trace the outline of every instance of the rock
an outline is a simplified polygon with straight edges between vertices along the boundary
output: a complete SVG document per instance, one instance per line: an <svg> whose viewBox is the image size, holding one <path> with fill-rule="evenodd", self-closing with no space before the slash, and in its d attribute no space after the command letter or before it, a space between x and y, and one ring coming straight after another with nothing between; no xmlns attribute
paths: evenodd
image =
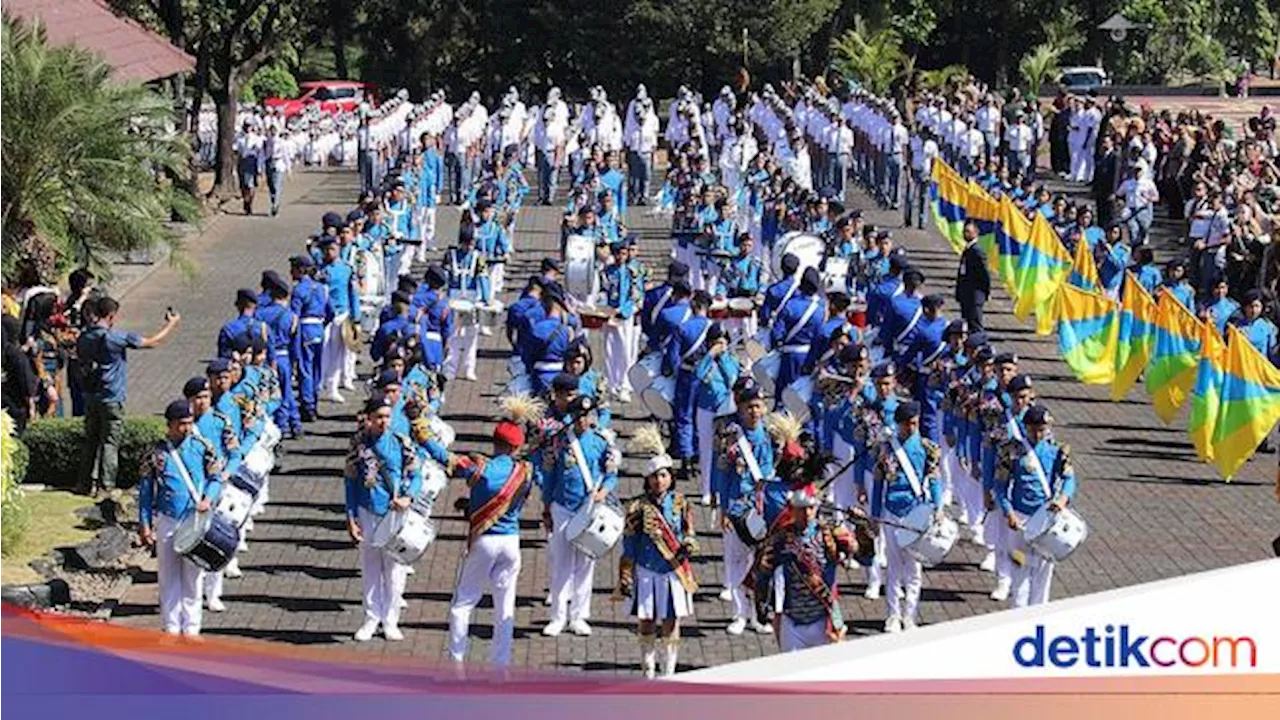
<svg viewBox="0 0 1280 720"><path fill-rule="evenodd" d="M33 559L29 564L32 569L45 578L51 578L56 576L58 570L63 564L65 558L61 552L55 551L50 555Z"/></svg>
<svg viewBox="0 0 1280 720"><path fill-rule="evenodd" d="M36 609L46 609L70 603L70 589L67 583L60 579L55 579L46 583L27 585L7 585L0 588L0 600L22 607Z"/></svg>
<svg viewBox="0 0 1280 720"><path fill-rule="evenodd" d="M94 538L87 542L69 549L64 557L65 566L72 569L83 570L106 567L132 548L132 538L124 529L117 525L110 525L99 531Z"/></svg>

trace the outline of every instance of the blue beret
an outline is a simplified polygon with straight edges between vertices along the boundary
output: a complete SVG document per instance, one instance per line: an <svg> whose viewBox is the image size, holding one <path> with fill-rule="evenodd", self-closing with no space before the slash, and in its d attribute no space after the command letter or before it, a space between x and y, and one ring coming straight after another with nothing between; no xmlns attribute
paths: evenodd
<svg viewBox="0 0 1280 720"><path fill-rule="evenodd" d="M349 212L346 217L346 221L349 225L354 223L365 219L365 214L363 210L357 207Z"/></svg>
<svg viewBox="0 0 1280 720"><path fill-rule="evenodd" d="M304 254L295 255L290 258L291 265L301 268L307 268L314 267L314 260L310 255Z"/></svg>
<svg viewBox="0 0 1280 720"><path fill-rule="evenodd" d="M370 396L367 401L364 408L366 413L372 413L384 407L392 407L393 404L391 398L386 395L382 390L375 390Z"/></svg>
<svg viewBox="0 0 1280 720"><path fill-rule="evenodd" d="M689 274L689 269L688 265L680 261L672 261L668 266L668 277L683 278Z"/></svg>
<svg viewBox="0 0 1280 720"><path fill-rule="evenodd" d="M226 358L215 358L208 363L206 367L206 375L214 375L230 371L230 360Z"/></svg>
<svg viewBox="0 0 1280 720"><path fill-rule="evenodd" d="M330 211L323 214L321 221L322 227L335 227L342 223L342 216L336 212Z"/></svg>
<svg viewBox="0 0 1280 720"><path fill-rule="evenodd" d="M236 304L247 303L257 304L258 295L253 290L243 288L236 291Z"/></svg>
<svg viewBox="0 0 1280 720"><path fill-rule="evenodd" d="M554 391L565 392L577 389L579 385L579 381L577 377L567 372L561 372L554 377L552 381L552 388Z"/></svg>
<svg viewBox="0 0 1280 720"><path fill-rule="evenodd" d="M907 421L920 415L921 409L920 403L913 400L900 403L894 413L894 420L899 423Z"/></svg>
<svg viewBox="0 0 1280 720"><path fill-rule="evenodd" d="M1012 393L1016 393L1023 390L1032 389L1033 384L1030 375L1020 374L1010 379L1008 390Z"/></svg>
<svg viewBox="0 0 1280 720"><path fill-rule="evenodd" d="M168 404L164 413L166 420L170 421L179 420L192 417L192 411L189 402L185 399L180 400L176 400Z"/></svg>
<svg viewBox="0 0 1280 720"><path fill-rule="evenodd" d="M192 377L183 385L183 394L185 398L190 398L209 389L209 384L207 378L203 377Z"/></svg>
<svg viewBox="0 0 1280 720"><path fill-rule="evenodd" d="M387 387L389 385L397 385L402 383L398 372L392 369L385 369L376 378L375 386L380 389Z"/></svg>
<svg viewBox="0 0 1280 720"><path fill-rule="evenodd" d="M894 376L896 372L895 366L892 362L886 361L875 366L871 371L871 377L876 378L881 378Z"/></svg>
<svg viewBox="0 0 1280 720"><path fill-rule="evenodd" d="M968 323L962 319L957 319L950 322L944 331L944 338L945 338L958 334L964 334L968 332ZM968 344L966 340L966 345Z"/></svg>
<svg viewBox="0 0 1280 720"><path fill-rule="evenodd" d="M444 268L438 265L432 265L426 270L425 278L429 286L435 287L442 286L448 282L448 277Z"/></svg>
<svg viewBox="0 0 1280 720"><path fill-rule="evenodd" d="M1033 405L1026 410L1023 420L1026 425L1043 425L1050 421L1051 417L1046 407L1039 405Z"/></svg>

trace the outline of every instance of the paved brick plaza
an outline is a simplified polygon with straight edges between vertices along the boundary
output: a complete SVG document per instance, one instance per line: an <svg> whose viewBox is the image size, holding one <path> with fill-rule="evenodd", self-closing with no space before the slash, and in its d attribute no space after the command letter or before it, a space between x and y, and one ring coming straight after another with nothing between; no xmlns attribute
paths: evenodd
<svg viewBox="0 0 1280 720"><path fill-rule="evenodd" d="M988 325L1002 346L1016 350L1039 383L1040 398L1059 420L1058 438L1072 446L1081 483L1077 506L1090 525L1091 539L1055 573L1054 598L1078 595L1266 558L1280 525L1280 507L1271 495L1276 456L1256 457L1230 486L1217 481L1212 469L1196 461L1181 418L1168 428L1158 421L1140 389L1118 404L1109 401L1106 389L1082 386L1057 358L1056 344L1015 320L1003 294L988 307ZM321 404L323 420L310 426L307 440L288 444L281 471L272 477L272 504L258 520L241 562L245 577L227 582L225 614L206 613L206 633L311 645L345 644L363 651L444 659L448 609L467 528L451 503L465 491L460 482L451 486L437 541L410 576L402 625L407 641L357 644L350 638L361 619L357 554L345 531L341 467L359 393L347 393L347 405ZM184 315L179 333L166 347L132 356L129 409L135 413L157 413L213 353L217 330L232 314L235 288L254 287L261 271L271 266L283 272L324 210L345 209L355 195L355 173L304 172L294 176L286 190L290 201L277 218L226 216L187 247L198 269L192 283L164 268L123 298L122 326L151 331L170 304ZM616 553L597 567L591 637L543 638L547 568L537 500L530 500L522 533L523 563L517 605L515 663L535 668L635 673L639 660L632 619L609 597L616 577ZM728 606L717 599L721 586L720 540L701 507L697 508L703 553L694 560L701 587L684 633L681 671L777 652L772 636L727 636ZM921 608L922 623L934 623L1004 608L987 598L994 577L975 568L981 555L962 541L942 566L926 571ZM505 338L483 338L478 382L451 384L445 416L458 432L457 450L487 450L495 397L505 379ZM517 225L518 256L508 272L508 285L520 285L542 256L558 252L559 207L523 210ZM931 232L897 231L898 238L938 291L950 294L956 260L944 241ZM862 572L842 573L839 580L851 638L880 632L885 603L862 599ZM143 571L115 615L116 622L157 628L155 572ZM656 267L665 257L664 221L635 208L629 221L643 238L646 260ZM473 617L472 660L486 659L492 612L487 600ZM643 414L638 402L614 411L624 437ZM638 494L637 462L628 462L623 474L621 496ZM441 210L441 237L454 236L457 212ZM870 211L870 221L898 226L895 214Z"/></svg>

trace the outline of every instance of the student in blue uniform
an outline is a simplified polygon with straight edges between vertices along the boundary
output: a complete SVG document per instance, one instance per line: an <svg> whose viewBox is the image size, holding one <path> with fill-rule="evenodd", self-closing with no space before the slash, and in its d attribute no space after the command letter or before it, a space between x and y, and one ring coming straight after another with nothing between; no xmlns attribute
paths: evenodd
<svg viewBox="0 0 1280 720"><path fill-rule="evenodd" d="M339 392L339 385L343 389L354 390L355 370L355 355L351 353L343 339L343 325L349 320L356 323L360 321L360 306L357 282L352 266L340 258L338 245L330 238L320 240L324 261L320 267L319 274L328 291L329 313L322 353L322 378L320 383L326 400L338 403L346 402Z"/></svg>
<svg viewBox="0 0 1280 720"><path fill-rule="evenodd" d="M805 268L800 281L798 294L792 297L780 310L770 329L771 346L781 354L781 363L776 382L779 405L781 401L781 391L805 374L805 364L814 343L818 341L826 312L819 274L816 268Z"/></svg>
<svg viewBox="0 0 1280 720"><path fill-rule="evenodd" d="M534 393L540 395L546 392L555 376L564 371L565 354L577 333L568 316L563 291L557 286L544 288L543 301L546 317L532 326L524 355L529 361L528 370L532 374Z"/></svg>
<svg viewBox="0 0 1280 720"><path fill-rule="evenodd" d="M387 351L394 344L402 344L407 337L416 333L416 326L410 315L411 297L402 291L398 290L391 295L390 306L392 310L391 317L381 323L375 333L370 350L370 356L376 362L381 362Z"/></svg>
<svg viewBox="0 0 1280 720"><path fill-rule="evenodd" d="M231 345L234 338L240 335L256 333L265 335L265 326L254 316L258 305L258 296L250 289L239 289L237 293L235 304L238 313L236 317L223 325L218 334L216 351L218 357L229 357L231 352Z"/></svg>
<svg viewBox="0 0 1280 720"><path fill-rule="evenodd" d="M194 418L189 402L183 398L167 405L164 415L167 425L164 439L156 443L144 456L139 471L139 535L145 545L154 545L157 552L161 623L166 634L194 636L199 635L202 623L202 570L192 562L174 550L174 535L180 525L195 512L210 512L218 501L224 476L224 467L213 444L193 431Z"/></svg>
<svg viewBox="0 0 1280 720"><path fill-rule="evenodd" d="M1051 430L1052 417L1043 405L1026 408L1022 417L1025 437L1011 439L1002 446L996 473L996 502L1010 529L1009 540L1010 552L1019 553L1024 560L1013 567L1011 597L1013 608L1049 602L1054 563L1027 547L1022 531L1028 519L1047 504L1051 512L1061 512L1074 499L1077 484L1068 445L1056 443Z"/></svg>
<svg viewBox="0 0 1280 720"><path fill-rule="evenodd" d="M461 663L466 659L471 614L487 588L492 595L496 615L489 661L493 666L504 667L510 663L518 580L521 564L519 533L520 514L533 486L533 471L528 461L517 459L525 444L525 433L519 424L505 419L496 425L493 435L493 456L488 458L478 455L454 458L452 474L468 484L469 527L466 554L451 604L449 620L450 629L449 652L454 662Z"/></svg>
<svg viewBox="0 0 1280 720"><path fill-rule="evenodd" d="M942 485L939 468L941 454L937 445L919 435L920 405L913 400L899 405L894 412L895 429L886 440L877 443L873 475L874 482L871 498L871 515L901 523L920 504L932 505L934 522L942 520ZM921 563L898 544L896 533L891 531L884 532L888 587L885 592L888 609L885 631L891 633L914 629L918 623L916 616L922 581ZM904 592L899 600L898 589Z"/></svg>
<svg viewBox="0 0 1280 720"><path fill-rule="evenodd" d="M422 362L424 369L437 373L443 372L449 344L454 337L456 320L446 295L447 275L439 265L433 265L428 268L423 286L427 289L421 297L420 313L418 321L418 333L422 350Z"/></svg>
<svg viewBox="0 0 1280 720"><path fill-rule="evenodd" d="M1150 294L1155 297L1158 289L1163 282L1161 271L1154 265L1154 258L1152 249L1147 246L1140 246L1132 250L1132 256L1135 264L1130 269L1136 277L1140 285Z"/></svg>
<svg viewBox="0 0 1280 720"><path fill-rule="evenodd" d="M799 258L787 252L779 263L783 276L767 288L765 292L765 297L759 312L759 319L761 327L771 327L774 315L782 309L799 290L799 278L797 274L799 267Z"/></svg>
<svg viewBox="0 0 1280 720"><path fill-rule="evenodd" d="M474 247L474 235L468 226L459 231L458 246L450 248L443 263L448 274L450 299L458 298L479 305L488 305L491 297L485 255ZM475 372L479 338L479 325L478 310L473 310L471 318L460 318L456 328L458 336L445 339L448 349L445 373L451 378L456 377L472 381L476 380Z"/></svg>
<svg viewBox="0 0 1280 720"><path fill-rule="evenodd" d="M351 441L345 468L347 531L360 548L360 564L363 587L364 622L354 635L358 642L370 641L381 623L385 638L390 641L403 640L403 634L398 627L407 566L399 564L380 548L372 547L373 535L378 525L390 512L405 512L420 492L422 479L417 455L410 438L391 432L394 399L376 390L365 406L364 422Z"/></svg>
<svg viewBox="0 0 1280 720"><path fill-rule="evenodd" d="M1214 323L1220 335L1225 338L1227 325L1237 316L1241 308L1240 304L1228 296L1229 288L1228 281L1224 277L1218 279L1212 289L1210 298L1200 309L1200 317L1206 321Z"/></svg>
<svg viewBox="0 0 1280 720"><path fill-rule="evenodd" d="M546 317L542 304L543 282L541 276L535 275L529 278L519 299L507 307L506 322L506 336L512 349L512 357L519 358L522 364L526 361L521 350L527 346L527 340L535 323Z"/></svg>
<svg viewBox="0 0 1280 720"><path fill-rule="evenodd" d="M1280 357L1276 352L1280 346L1280 332L1272 321L1263 315L1264 308L1262 291L1255 288L1246 292L1243 299L1241 314L1237 327L1260 353L1274 364Z"/></svg>
<svg viewBox="0 0 1280 720"><path fill-rule="evenodd" d="M300 414L293 383L293 359L299 325L298 317L290 308L289 287L275 271L268 271L270 303L258 307L257 318L266 325L270 350L269 366L273 367L280 394L280 402L273 415L277 427L290 438L300 437L303 432Z"/></svg>
<svg viewBox="0 0 1280 720"><path fill-rule="evenodd" d="M719 323L711 323L705 342L707 349L695 368L695 418L701 486L702 505L711 505L717 494L713 481L715 475L714 451L716 419L733 414L735 409L732 400L732 390L741 374L741 368L737 359L729 349L729 337Z"/></svg>
<svg viewBox="0 0 1280 720"><path fill-rule="evenodd" d="M1187 310L1194 310L1196 306L1195 299L1196 294L1195 289L1187 279L1187 265L1185 260L1179 259L1172 259L1166 265L1166 276L1158 288L1158 292L1170 292Z"/></svg>
<svg viewBox="0 0 1280 720"><path fill-rule="evenodd" d="M641 330L645 336L648 350L657 349L660 339L656 331L660 315L675 299L675 283L684 280L687 284L689 269L687 265L679 261L669 262L666 281L646 290L641 310Z"/></svg>
<svg viewBox="0 0 1280 720"><path fill-rule="evenodd" d="M895 254L888 261L888 269L886 275L880 280L871 284L867 296L867 321L870 327L881 327L890 311L892 300L903 292L903 282L902 275L908 267L906 256L901 254ZM882 336L885 331L880 330Z"/></svg>
<svg viewBox="0 0 1280 720"><path fill-rule="evenodd" d="M321 378L321 361L326 319L330 311L326 286L314 280L315 264L310 255L298 255L290 259L291 273L294 283L290 299L290 310L298 318L298 329L290 349L292 366L297 368L299 417L304 424L316 419L317 399L317 388Z"/></svg>
<svg viewBox="0 0 1280 720"><path fill-rule="evenodd" d="M690 316L672 328L674 333L664 352L663 374L675 377L676 381L673 405L673 456L681 461L681 478L690 478L693 465L697 457L697 445L695 433L696 367L707 347L706 342L713 324L706 316L710 303L710 297L705 291L696 291L689 305Z"/></svg>
<svg viewBox="0 0 1280 720"><path fill-rule="evenodd" d="M884 349L886 357L893 357L901 364L906 358L909 340L923 317L923 294L921 287L925 281L924 273L915 268L909 268L902 273L903 282L901 292L891 298L880 328L879 340Z"/></svg>
<svg viewBox="0 0 1280 720"><path fill-rule="evenodd" d="M557 437L543 457L544 485L542 489L544 522L551 530L550 543L558 547L551 554L550 580L552 599L550 620L541 633L555 638L567 627L574 635L585 636L593 633L588 621L591 614L591 599L595 560L570 543L565 529L569 522L586 504L604 502L617 486L618 454L594 427L595 401L579 395L571 401L567 409L572 419L570 429Z"/></svg>
<svg viewBox="0 0 1280 720"><path fill-rule="evenodd" d="M750 514L763 514L764 496L773 486L779 489L768 494L785 494L785 485L776 478L774 463L774 443L764 423L768 402L752 379L745 377L739 380L735 389L736 417L722 426L716 434L716 474L713 483L719 495L719 503L730 525L723 531L724 551L724 580L732 605L732 620L726 630L731 635L741 635L749 625L757 633L766 634L773 631L769 625L759 623L744 584L754 562L753 544L749 544L740 533L745 533L746 519Z"/></svg>

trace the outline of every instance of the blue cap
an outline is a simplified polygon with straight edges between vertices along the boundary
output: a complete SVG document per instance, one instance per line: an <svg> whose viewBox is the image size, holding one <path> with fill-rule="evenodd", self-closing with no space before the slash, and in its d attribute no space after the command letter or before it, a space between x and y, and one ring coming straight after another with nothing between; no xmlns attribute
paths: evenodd
<svg viewBox="0 0 1280 720"><path fill-rule="evenodd" d="M1047 408L1042 405L1033 405L1026 410L1023 419L1024 424L1029 425L1043 425L1051 421L1052 418Z"/></svg>
<svg viewBox="0 0 1280 720"><path fill-rule="evenodd" d="M894 364L890 361L885 361L872 368L871 373L871 378L879 378L890 377L896 375L896 370Z"/></svg>
<svg viewBox="0 0 1280 720"><path fill-rule="evenodd" d="M376 378L375 386L380 389L385 388L390 385L397 385L402 383L398 372L392 369L385 369Z"/></svg>
<svg viewBox="0 0 1280 720"><path fill-rule="evenodd" d="M302 254L298 255L295 255L290 258L291 265L301 268L309 268L314 267L315 264L313 258L308 254Z"/></svg>
<svg viewBox="0 0 1280 720"><path fill-rule="evenodd" d="M577 377L567 372L561 372L554 377L551 384L554 391L562 392L566 392L574 390L578 388L579 382Z"/></svg>
<svg viewBox="0 0 1280 720"><path fill-rule="evenodd" d="M191 377L183 386L183 394L185 398L190 398L209 389L209 384L206 377Z"/></svg>
<svg viewBox="0 0 1280 720"><path fill-rule="evenodd" d="M365 212L360 208L356 208L349 212L346 217L346 222L349 224L353 224L356 222L365 220Z"/></svg>
<svg viewBox="0 0 1280 720"><path fill-rule="evenodd" d="M920 415L921 410L921 406L919 402L912 400L900 403L894 413L894 420L899 423L907 421Z"/></svg>
<svg viewBox="0 0 1280 720"><path fill-rule="evenodd" d="M321 225L326 228L331 227L336 227L342 223L342 216L336 212L330 211L323 214L321 221Z"/></svg>
<svg viewBox="0 0 1280 720"><path fill-rule="evenodd" d="M176 400L168 404L164 413L166 420L170 421L179 420L192 417L192 411L189 402L185 399L180 400Z"/></svg>
<svg viewBox="0 0 1280 720"><path fill-rule="evenodd" d="M206 367L206 375L214 375L226 372L229 372L231 363L230 359L221 357L211 360Z"/></svg>

